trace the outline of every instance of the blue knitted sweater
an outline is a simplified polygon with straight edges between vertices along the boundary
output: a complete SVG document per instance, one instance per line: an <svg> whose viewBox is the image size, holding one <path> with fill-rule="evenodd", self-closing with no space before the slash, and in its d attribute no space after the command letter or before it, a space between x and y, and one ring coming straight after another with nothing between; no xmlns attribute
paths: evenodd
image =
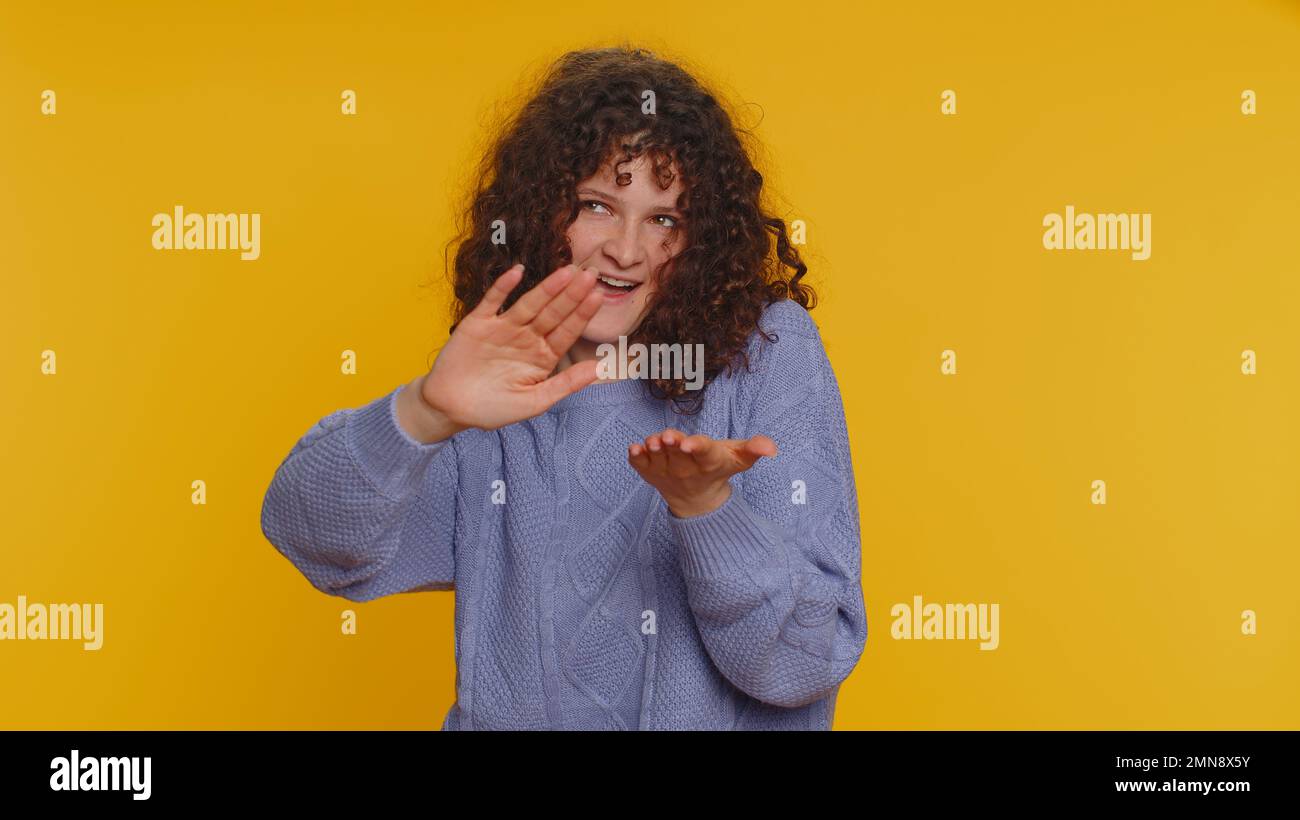
<svg viewBox="0 0 1300 820"><path fill-rule="evenodd" d="M861 586L858 504L842 400L817 327L804 307L784 299L767 307L759 324L776 342L750 334L750 369L719 376L706 389L703 412L684 416L648 394L642 380L598 381L531 418L493 431L468 429L443 442L419 444L396 423L395 390L361 407L329 413L299 440L278 467L264 499L260 524L268 540L318 589L359 603L399 592L455 589L456 698L443 723L443 729L830 729L839 685L854 667L864 648L868 629ZM731 479L732 495L718 510L680 519L627 462L627 446L668 427L720 439L770 435L780 450Z"/></svg>

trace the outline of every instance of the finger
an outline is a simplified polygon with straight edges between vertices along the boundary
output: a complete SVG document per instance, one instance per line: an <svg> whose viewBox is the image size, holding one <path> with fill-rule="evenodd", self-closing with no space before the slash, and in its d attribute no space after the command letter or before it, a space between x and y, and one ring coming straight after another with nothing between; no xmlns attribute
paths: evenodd
<svg viewBox="0 0 1300 820"><path fill-rule="evenodd" d="M557 269L518 299L504 315L513 324L522 327L530 323L551 300L564 291L579 269L573 265L565 265Z"/></svg>
<svg viewBox="0 0 1300 820"><path fill-rule="evenodd" d="M545 337L573 312L594 289L596 282L596 272L586 269L581 269L576 272L570 282L558 295L545 305L536 317L529 323L529 327L540 336Z"/></svg>
<svg viewBox="0 0 1300 820"><path fill-rule="evenodd" d="M548 345L557 358L564 355L573 345L603 304L604 296L600 291L592 289L581 301L575 310L571 313L552 331L545 337Z"/></svg>
<svg viewBox="0 0 1300 820"><path fill-rule="evenodd" d="M662 442L670 447L675 447L681 444L687 438L686 434L681 431L674 428L666 428L660 435Z"/></svg>
<svg viewBox="0 0 1300 820"><path fill-rule="evenodd" d="M586 360L575 363L535 386L544 405L538 412L542 412L567 396L580 390L596 380L598 362L595 360Z"/></svg>
<svg viewBox="0 0 1300 820"><path fill-rule="evenodd" d="M689 437L682 443L680 449L691 456L699 467L706 472L711 472L721 469L727 461L722 444L702 434L697 434Z"/></svg>
<svg viewBox="0 0 1300 820"><path fill-rule="evenodd" d="M653 434L645 439L645 445L649 455L650 467L653 471L660 472L666 472L667 464L667 458L659 434Z"/></svg>
<svg viewBox="0 0 1300 820"><path fill-rule="evenodd" d="M682 442L679 448L685 453L697 453L706 449L713 440L702 434L694 434L685 438Z"/></svg>
<svg viewBox="0 0 1300 820"><path fill-rule="evenodd" d="M476 307L468 315L477 318L489 318L495 316L507 297L514 289L522 278L524 267L523 263L518 263L499 275L488 289Z"/></svg>
<svg viewBox="0 0 1300 820"><path fill-rule="evenodd" d="M650 466L649 458L644 446L638 443L631 443L629 447L628 459L630 464L640 473L644 473Z"/></svg>

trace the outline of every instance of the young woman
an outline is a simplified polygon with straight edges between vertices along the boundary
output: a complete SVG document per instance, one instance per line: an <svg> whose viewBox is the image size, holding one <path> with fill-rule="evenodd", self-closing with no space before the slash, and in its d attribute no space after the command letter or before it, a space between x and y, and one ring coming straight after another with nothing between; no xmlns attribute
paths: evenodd
<svg viewBox="0 0 1300 820"><path fill-rule="evenodd" d="M455 258L453 331L428 372L361 407L331 412L303 436L280 465L265 496L261 521L265 536L321 591L357 602L414 590L455 590L456 699L443 729L829 729L839 686L862 654L868 631L861 587L858 503L839 387L808 309L816 303L783 222L760 208L761 181L719 101L681 68L639 49L614 48L570 53L559 60L484 158ZM699 379L639 365L635 344L702 350Z"/></svg>

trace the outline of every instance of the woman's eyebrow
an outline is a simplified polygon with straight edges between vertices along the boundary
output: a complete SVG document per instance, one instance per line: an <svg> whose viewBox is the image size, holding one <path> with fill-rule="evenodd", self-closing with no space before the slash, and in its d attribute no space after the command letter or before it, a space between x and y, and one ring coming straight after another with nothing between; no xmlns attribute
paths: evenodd
<svg viewBox="0 0 1300 820"><path fill-rule="evenodd" d="M576 189L576 193L594 195L608 199L620 205L624 204L623 200L618 196L587 187L581 187ZM652 206L653 210L680 211L674 203L669 202Z"/></svg>

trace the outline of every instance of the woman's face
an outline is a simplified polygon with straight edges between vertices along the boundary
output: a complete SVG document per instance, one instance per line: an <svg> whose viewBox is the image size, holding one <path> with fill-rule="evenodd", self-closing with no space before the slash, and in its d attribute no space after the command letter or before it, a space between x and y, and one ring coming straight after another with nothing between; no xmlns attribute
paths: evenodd
<svg viewBox="0 0 1300 820"><path fill-rule="evenodd" d="M578 216L566 231L574 263L582 268L591 268L617 281L631 286L610 285L598 279L595 287L603 294L603 302L583 333L582 340L593 344L616 343L619 335L627 336L640 324L646 305L656 286L651 277L659 266L679 253L685 241L684 225L674 238L670 229L684 218L674 202L682 190L680 175L675 175L671 187L662 190L653 175L651 161L644 154L621 166L621 170L631 174L631 185L616 185L613 163L609 161L594 175L578 184L576 190L580 205Z"/></svg>

